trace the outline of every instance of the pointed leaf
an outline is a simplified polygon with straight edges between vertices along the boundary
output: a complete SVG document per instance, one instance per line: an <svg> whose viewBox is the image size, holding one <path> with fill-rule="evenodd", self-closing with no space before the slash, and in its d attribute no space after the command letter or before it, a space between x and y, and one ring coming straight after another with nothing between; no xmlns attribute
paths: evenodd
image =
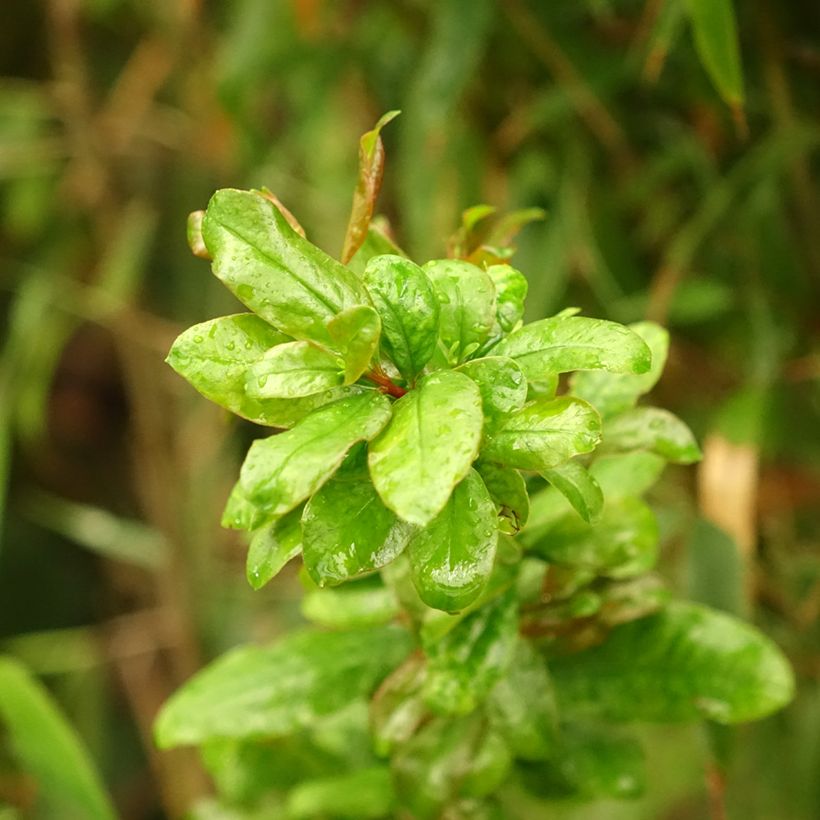
<svg viewBox="0 0 820 820"><path fill-rule="evenodd" d="M527 382L520 367L513 359L503 357L493 356L469 361L459 367L457 371L467 375L478 385L482 398L484 416L490 429L504 416L523 407L527 397Z"/></svg>
<svg viewBox="0 0 820 820"><path fill-rule="evenodd" d="M576 455L590 452L600 440L600 417L588 403L569 397L547 400L537 400L510 415L503 421L482 450L482 457L519 469L543 472L558 465Z"/></svg>
<svg viewBox="0 0 820 820"><path fill-rule="evenodd" d="M287 432L254 442L241 469L239 484L243 495L263 512L276 516L285 514L312 495L336 471L351 447L359 441L372 439L387 424L391 415L390 401L381 394L371 391L345 398L316 410Z"/></svg>
<svg viewBox="0 0 820 820"><path fill-rule="evenodd" d="M498 510L499 524L500 531L510 534L516 534L527 522L529 515L529 498L525 481L517 470L490 462L477 462L476 467L490 495Z"/></svg>
<svg viewBox="0 0 820 820"><path fill-rule="evenodd" d="M587 471L581 463L572 460L543 472L545 479L563 494L586 523L595 523L603 510L604 498L601 488L591 473Z"/></svg>
<svg viewBox="0 0 820 820"><path fill-rule="evenodd" d="M249 547L246 565L246 575L249 583L254 590L259 590L275 577L288 562L298 555L302 547L302 536L300 520L302 510L298 508L253 534Z"/></svg>
<svg viewBox="0 0 820 820"><path fill-rule="evenodd" d="M340 386L343 382L342 363L337 356L309 342L295 341L273 347L257 362L248 369L245 386L247 395L257 399L287 399L305 397Z"/></svg>
<svg viewBox="0 0 820 820"><path fill-rule="evenodd" d="M379 345L381 326L379 315L373 307L361 305L348 308L341 312L329 323L328 328L335 347L339 352L344 361L344 383L349 385L357 381L368 368Z"/></svg>
<svg viewBox="0 0 820 820"><path fill-rule="evenodd" d="M259 193L229 189L216 192L210 202L203 223L203 237L213 260L213 271L244 304L274 326L297 339L312 341L325 345L330 343L327 325L336 314L347 307L369 303L366 291L356 275L295 232L275 205Z"/></svg>
<svg viewBox="0 0 820 820"><path fill-rule="evenodd" d="M674 463L690 464L699 460L702 454L692 433L686 424L671 413L663 409L651 407L638 407L623 413L608 421L605 430L605 449L611 451L648 450Z"/></svg>
<svg viewBox="0 0 820 820"><path fill-rule="evenodd" d="M448 611L459 611L477 598L486 584L491 572L498 537L495 507L480 477L474 470L470 470L467 476L455 489L443 510L423 529L413 536L407 549L411 564L412 580L421 598L428 606Z"/></svg>
<svg viewBox="0 0 820 820"><path fill-rule="evenodd" d="M611 720L671 721L693 721L705 718L727 724L759 719L785 706L794 695L794 679L788 661L770 640L753 627L731 616L691 603L675 602L660 613L628 623L613 630L603 644L587 651L553 660L550 666L560 703L566 710Z"/></svg>
<svg viewBox="0 0 820 820"><path fill-rule="evenodd" d="M439 305L432 284L421 268L409 260L395 255L380 255L368 261L363 278L372 299L381 316L382 328L382 348L406 380L413 383L436 349L439 323Z"/></svg>
<svg viewBox="0 0 820 820"><path fill-rule="evenodd" d="M369 695L382 678L405 658L411 647L410 635L404 630L394 627L378 627L367 630L325 633L309 631L292 634L268 647L247 646L234 649L194 676L166 702L155 724L156 741L161 748L200 743L213 738L276 737L291 734L312 726L360 697Z"/></svg>
<svg viewBox="0 0 820 820"><path fill-rule="evenodd" d="M488 337L495 321L496 297L493 281L485 270L462 260L433 260L424 266L424 271L433 283L440 306L439 338L450 364L458 364L466 359L479 348Z"/></svg>
<svg viewBox="0 0 820 820"><path fill-rule="evenodd" d="M461 373L444 371L432 374L421 380L416 388L395 403L391 422L369 448L369 466L373 483L384 503L406 521L423 526L432 520L444 507L454 487L467 473L478 452L483 421L480 391L473 381Z"/></svg>

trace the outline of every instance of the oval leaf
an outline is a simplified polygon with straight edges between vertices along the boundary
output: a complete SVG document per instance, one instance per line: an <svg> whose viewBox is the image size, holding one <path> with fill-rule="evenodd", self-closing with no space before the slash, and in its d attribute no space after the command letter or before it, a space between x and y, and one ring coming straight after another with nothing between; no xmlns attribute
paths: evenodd
<svg viewBox="0 0 820 820"><path fill-rule="evenodd" d="M478 451L483 422L480 391L471 379L460 373L444 371L425 377L416 388L394 404L392 422L370 446L369 465L373 483L385 504L404 520L423 526L432 520L444 507L454 487L466 474Z"/></svg>
<svg viewBox="0 0 820 820"><path fill-rule="evenodd" d="M598 518L603 508L604 498L601 488L595 478L578 461L569 461L543 473L545 479L564 495L583 520L589 523L594 523Z"/></svg>
<svg viewBox="0 0 820 820"><path fill-rule="evenodd" d="M525 301L528 290L528 283L526 277L519 271L506 264L492 265L486 271L493 282L496 290L496 321L502 333L507 334L513 331L523 318Z"/></svg>
<svg viewBox="0 0 820 820"><path fill-rule="evenodd" d="M494 356L472 360L460 366L457 371L468 375L478 386L482 397L484 417L488 422L493 423L503 416L521 408L527 400L527 381L519 365L511 358Z"/></svg>
<svg viewBox="0 0 820 820"><path fill-rule="evenodd" d="M295 509L278 520L256 532L250 542L246 565L246 575L249 583L253 589L259 590L278 574L287 563L300 553L302 545L302 537L300 521L302 509Z"/></svg>
<svg viewBox="0 0 820 820"><path fill-rule="evenodd" d="M529 515L529 498L525 481L517 470L490 462L477 462L476 468L498 510L500 531L510 534L515 534L526 525Z"/></svg>
<svg viewBox="0 0 820 820"><path fill-rule="evenodd" d="M702 454L693 434L686 424L671 413L663 409L651 407L639 407L625 412L607 422L605 432L605 448L609 451L621 451L644 450L654 453L674 463L690 464L699 460Z"/></svg>
<svg viewBox="0 0 820 820"><path fill-rule="evenodd" d="M254 398L276 398L283 399L305 397L343 384L342 364L336 355L305 341L295 341L273 347L262 358L248 369L246 381L246 393Z"/></svg>
<svg viewBox="0 0 820 820"><path fill-rule="evenodd" d="M371 360L378 349L381 326L379 315L373 307L362 305L348 308L338 314L327 326L335 347L344 360L344 383L349 385L357 381L369 367Z"/></svg>

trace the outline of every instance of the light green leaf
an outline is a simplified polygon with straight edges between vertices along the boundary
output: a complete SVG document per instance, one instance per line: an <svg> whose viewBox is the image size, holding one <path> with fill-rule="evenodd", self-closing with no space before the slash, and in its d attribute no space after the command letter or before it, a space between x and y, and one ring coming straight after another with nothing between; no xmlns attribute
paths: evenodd
<svg viewBox="0 0 820 820"><path fill-rule="evenodd" d="M558 740L558 718L554 692L544 659L524 639L518 638L511 664L505 675L498 682L492 691L488 705L488 712L493 726L501 733L515 757L525 760L542 760L554 753Z"/></svg>
<svg viewBox="0 0 820 820"><path fill-rule="evenodd" d="M499 522L499 529L509 534L515 534L526 525L529 515L529 498L525 481L517 470L492 463L493 462L476 462L476 468L498 510Z"/></svg>
<svg viewBox="0 0 820 820"><path fill-rule="evenodd" d="M489 423L495 424L503 416L521 408L527 400L527 381L520 367L513 359L494 356L469 361L459 367L457 371L467 375L477 384L481 393L485 420Z"/></svg>
<svg viewBox="0 0 820 820"><path fill-rule="evenodd" d="M597 411L587 403L571 397L562 397L549 400L537 400L510 415L503 421L482 450L482 457L519 469L543 472L577 455L589 452L594 449L600 439L601 422Z"/></svg>
<svg viewBox="0 0 820 820"><path fill-rule="evenodd" d="M326 345L331 342L326 326L337 313L348 307L369 302L365 289L355 274L299 235L272 202L257 192L223 189L214 194L208 206L203 223L203 237L213 260L213 271L244 304L272 325L297 339L313 341Z"/></svg>
<svg viewBox="0 0 820 820"><path fill-rule="evenodd" d="M532 548L539 555L549 562L566 566L590 569L617 578L628 577L645 572L653 566L657 555L658 529L653 513L646 504L635 498L625 498L607 504L599 521L595 525L588 524L573 514L565 515L540 532Z"/></svg>
<svg viewBox="0 0 820 820"><path fill-rule="evenodd" d="M49 810L47 816L59 817L68 820L114 820L116 814L90 758L74 730L57 708L47 691L21 664L10 658L0 658L0 719L13 751L27 773L35 778L38 791Z"/></svg>
<svg viewBox="0 0 820 820"><path fill-rule="evenodd" d="M395 255L381 255L370 259L364 272L364 282L381 317L382 327L382 348L404 378L412 384L435 352L439 325L439 305L432 284L421 268L409 260Z"/></svg>
<svg viewBox="0 0 820 820"><path fill-rule="evenodd" d="M502 334L507 334L513 331L522 319L524 314L524 305L528 290L528 282L523 274L509 265L501 264L487 267L487 273L495 285L496 295L496 321Z"/></svg>
<svg viewBox="0 0 820 820"><path fill-rule="evenodd" d="M621 414L606 422L604 445L607 451L619 451L648 450L674 463L689 464L698 461L702 454L692 433L686 424L667 410L653 407L638 407Z"/></svg>
<svg viewBox="0 0 820 820"><path fill-rule="evenodd" d="M485 270L462 260L450 259L429 261L424 267L424 271L433 283L440 307L439 339L451 364L458 364L466 359L479 348L488 337L495 321L496 299L495 287L492 280Z"/></svg>
<svg viewBox="0 0 820 820"><path fill-rule="evenodd" d="M474 470L470 470L465 478L453 491L444 509L423 529L413 536L407 548L413 583L422 599L428 606L448 611L459 611L477 598L486 584L491 572L498 537L495 506L480 477Z"/></svg>
<svg viewBox="0 0 820 820"><path fill-rule="evenodd" d="M634 406L638 398L651 390L660 378L666 362L669 344L669 334L665 329L652 322L639 322L628 327L645 341L651 352L651 368L643 374L619 373L611 373L604 371L582 371L574 374L571 381L572 393L594 405L604 419L618 414Z"/></svg>
<svg viewBox="0 0 820 820"><path fill-rule="evenodd" d="M385 506L372 484L364 458L356 458L352 465L347 464L310 499L305 509L302 521L305 566L312 579L321 586L328 584L333 585L375 570L392 561L405 547L413 531L413 526L401 520Z"/></svg>
<svg viewBox="0 0 820 820"><path fill-rule="evenodd" d="M382 678L405 658L411 647L411 638L405 630L394 627L379 627L366 630L327 633L310 631L292 634L268 647L247 646L234 649L198 673L170 698L162 709L155 725L156 741L161 748L200 743L215 738L278 737L294 733L312 726L360 697L369 695Z"/></svg>
<svg viewBox="0 0 820 820"><path fill-rule="evenodd" d="M414 653L387 677L370 703L370 725L377 754L383 757L389 755L396 747L405 743L410 739L429 712L420 695L421 687L426 677L426 661L421 653Z"/></svg>
<svg viewBox="0 0 820 820"><path fill-rule="evenodd" d="M336 629L351 629L388 623L400 614L399 602L391 589L369 579L365 582L349 583L337 588L313 589L306 594L301 603L302 614L309 620L318 625Z"/></svg>
<svg viewBox="0 0 820 820"><path fill-rule="evenodd" d="M370 363L378 348L381 326L379 315L374 308L368 305L359 305L347 309L339 313L327 326L335 347L344 360L344 383L349 385L358 380L369 367Z"/></svg>
<svg viewBox="0 0 820 820"><path fill-rule="evenodd" d="M254 533L249 546L246 564L246 577L252 589L259 590L275 577L288 562L298 555L302 547L302 535L300 521L302 512L301 508L296 508L281 518Z"/></svg>
<svg viewBox="0 0 820 820"><path fill-rule="evenodd" d="M432 374L419 381L416 388L394 404L392 421L370 447L369 466L373 483L384 503L405 521L424 526L442 510L454 487L467 473L478 452L483 422L480 391L476 384L464 374L445 371Z"/></svg>
<svg viewBox="0 0 820 820"><path fill-rule="evenodd" d="M649 371L652 353L642 339L628 328L613 322L572 315L559 315L531 323L513 332L491 350L494 355L508 356L517 360L528 379L536 385L559 373L577 370L591 370L602 369L614 372L639 374Z"/></svg>
<svg viewBox="0 0 820 820"><path fill-rule="evenodd" d="M428 660L428 673L422 692L425 702L438 714L466 714L474 710L486 697L494 685L506 671L511 662L518 640L518 609L514 590L510 590L466 617L440 639L427 643L424 647Z"/></svg>
<svg viewBox="0 0 820 820"><path fill-rule="evenodd" d="M382 818L393 814L395 799L390 770L386 767L374 767L325 778L303 781L291 790L287 798L286 815L293 820L313 820L319 817L349 818L353 820L366 820L370 818Z"/></svg>
<svg viewBox="0 0 820 820"><path fill-rule="evenodd" d="M367 264L373 257L388 254L406 258L406 254L398 247L388 234L388 223L383 217L376 217L370 223L365 240L347 265L352 270L359 276L363 276Z"/></svg>
<svg viewBox="0 0 820 820"><path fill-rule="evenodd" d="M794 696L794 679L789 663L773 642L751 626L733 617L696 604L675 602L660 613L628 623L613 630L602 645L577 654L554 659L550 665L560 705L571 712L613 720L674 722L706 719L728 724L759 719L785 706Z"/></svg>
<svg viewBox="0 0 820 820"><path fill-rule="evenodd" d="M344 378L342 371L343 364L337 356L309 342L303 341L294 341L273 347L260 360L249 367L245 384L246 393L254 399L285 399L305 397L342 385Z"/></svg>
<svg viewBox="0 0 820 820"><path fill-rule="evenodd" d="M223 512L221 520L221 525L226 528L239 530L252 531L262 528L273 522L276 516L262 509L248 499L239 483L236 483L232 489Z"/></svg>
<svg viewBox="0 0 820 820"><path fill-rule="evenodd" d="M726 103L738 111L744 100L743 79L736 20L732 0L687 0L687 7L691 21L696 48L699 56L713 83Z"/></svg>
<svg viewBox="0 0 820 820"><path fill-rule="evenodd" d="M598 456L590 467L590 472L600 486L606 499L613 499L628 496L640 496L656 483L667 463L664 459L654 453L638 450L633 452Z"/></svg>
<svg viewBox="0 0 820 820"><path fill-rule="evenodd" d="M592 474L586 470L580 462L572 460L543 472L543 476L553 486L563 494L586 523L595 523L599 517L603 508L604 498L601 488Z"/></svg>
<svg viewBox="0 0 820 820"><path fill-rule="evenodd" d="M242 467L239 482L240 491L249 502L271 516L284 515L315 492L336 471L351 447L359 441L372 439L383 429L391 417L391 405L386 397L373 391L351 396L317 409L290 430L253 443Z"/></svg>

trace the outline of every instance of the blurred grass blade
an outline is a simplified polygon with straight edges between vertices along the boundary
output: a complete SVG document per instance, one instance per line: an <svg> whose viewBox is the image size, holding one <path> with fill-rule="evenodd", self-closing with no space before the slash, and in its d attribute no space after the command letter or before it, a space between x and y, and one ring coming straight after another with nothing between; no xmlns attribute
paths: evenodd
<svg viewBox="0 0 820 820"><path fill-rule="evenodd" d="M7 729L12 746L25 771L36 777L38 790L51 811L41 816L59 817L65 820L114 820L116 815L99 777L77 735L58 710L44 687L33 678L22 665L9 658L0 658L0 715Z"/></svg>

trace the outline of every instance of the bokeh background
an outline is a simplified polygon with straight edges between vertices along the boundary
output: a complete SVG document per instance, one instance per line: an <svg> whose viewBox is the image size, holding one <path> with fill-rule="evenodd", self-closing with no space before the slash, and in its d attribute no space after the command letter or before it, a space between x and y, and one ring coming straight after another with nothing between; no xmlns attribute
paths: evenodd
<svg viewBox="0 0 820 820"><path fill-rule="evenodd" d="M244 542L219 527L219 514L247 443L262 431L209 405L162 363L171 341L184 326L237 309L230 295L187 250L184 219L219 187L269 187L296 213L312 240L333 254L340 250L355 181L357 139L386 109L401 108L402 116L384 130L388 166L380 204L398 239L419 261L441 255L464 207L484 201L503 209L538 206L549 216L521 233L515 264L530 278L529 319L577 304L588 314L626 322L649 316L670 326L673 348L656 400L686 419L704 444L705 460L697 469L671 468L652 499L664 532L663 574L679 593L746 615L774 638L793 660L800 686L794 705L766 721L719 735L699 728L646 729L651 776L646 797L632 804L558 805L552 818L813 820L820 816L820 210L820 6L813 0L746 0L736 3L742 73L738 73L730 36L714 40L692 27L684 0L231 0L3 0L0 37L0 653L19 659L48 689L88 748L124 818L176 817L209 787L194 757L154 751L150 723L163 700L201 664L240 641L268 639L301 621L295 568L256 594L244 581ZM38 783L24 770L0 726L0 818L41 817Z"/></svg>

